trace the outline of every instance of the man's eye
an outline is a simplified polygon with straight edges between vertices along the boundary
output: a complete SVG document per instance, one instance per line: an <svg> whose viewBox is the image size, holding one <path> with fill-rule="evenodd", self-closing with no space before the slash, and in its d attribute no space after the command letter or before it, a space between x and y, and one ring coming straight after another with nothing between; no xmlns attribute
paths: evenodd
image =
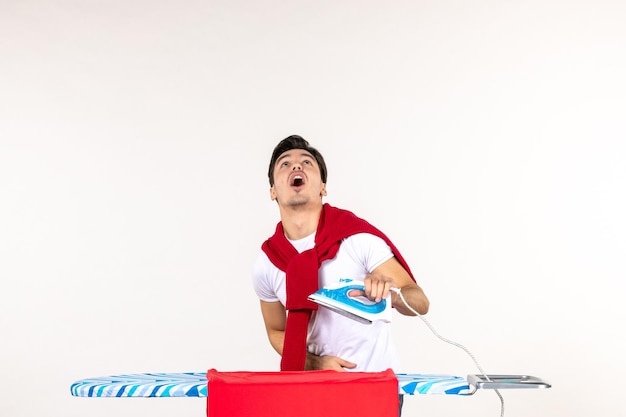
<svg viewBox="0 0 626 417"><path fill-rule="evenodd" d="M284 167L289 165L289 163L288 162L284 162L280 165Z"/></svg>
<svg viewBox="0 0 626 417"><path fill-rule="evenodd" d="M304 162L303 160L303 164L311 165L313 163L309 160L305 160Z"/></svg>

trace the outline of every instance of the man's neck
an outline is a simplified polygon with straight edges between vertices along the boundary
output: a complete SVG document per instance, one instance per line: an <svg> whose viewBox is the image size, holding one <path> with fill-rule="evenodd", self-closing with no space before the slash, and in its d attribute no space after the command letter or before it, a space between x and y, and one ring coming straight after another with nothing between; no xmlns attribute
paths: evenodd
<svg viewBox="0 0 626 417"><path fill-rule="evenodd" d="M317 230L319 220L322 209L322 203L310 206L294 207L280 207L280 211L282 226L285 234L288 239L293 240L301 239L313 233Z"/></svg>

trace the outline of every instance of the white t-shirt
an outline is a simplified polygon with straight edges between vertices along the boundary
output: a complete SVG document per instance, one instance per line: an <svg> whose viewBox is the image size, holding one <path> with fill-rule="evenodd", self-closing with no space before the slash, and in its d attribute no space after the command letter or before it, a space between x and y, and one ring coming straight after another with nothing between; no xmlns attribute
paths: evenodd
<svg viewBox="0 0 626 417"><path fill-rule="evenodd" d="M356 363L357 367L350 371L377 372L391 368L397 372L399 365L399 358L392 339L390 324L378 320L370 324L363 324L320 306L310 319L307 346L309 352L319 356L332 355ZM393 253L385 241L378 237L367 233L361 233L348 237L343 241L335 258L323 262L319 271L319 283L321 287L338 282L341 278L349 278L355 280L363 280L366 274L370 273L383 263L393 257ZM264 301L286 303L286 274L273 265L265 253L261 251L254 266L253 273L253 286L258 297ZM314 247L315 233L302 239L290 242L300 252Z"/></svg>

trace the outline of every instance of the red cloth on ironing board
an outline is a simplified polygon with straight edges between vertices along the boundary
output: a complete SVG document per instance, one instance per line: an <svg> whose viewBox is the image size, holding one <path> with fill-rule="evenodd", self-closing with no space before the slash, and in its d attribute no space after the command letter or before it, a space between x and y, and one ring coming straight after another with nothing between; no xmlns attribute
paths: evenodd
<svg viewBox="0 0 626 417"><path fill-rule="evenodd" d="M324 260L333 259L336 255L343 239L358 233L369 233L379 237L387 243L398 260L414 280L413 275L404 259L390 240L378 229L349 211L333 207L326 203L323 206L316 233L314 248L298 253L285 236L281 221L278 223L274 235L263 243L262 248L274 266L286 273L286 290L287 296L285 308L289 311L287 319L281 366L282 371L303 371L306 360L306 345L308 329L308 324L312 311L317 309L317 304L308 300L308 296L319 289L318 270Z"/></svg>
<svg viewBox="0 0 626 417"><path fill-rule="evenodd" d="M351 416L362 417L397 417L399 403L397 378L391 369L381 372L337 372L329 370L302 372L221 372L211 368L207 373L207 385L208 391L206 413L207 417L343 417ZM376 400L366 401L371 398Z"/></svg>

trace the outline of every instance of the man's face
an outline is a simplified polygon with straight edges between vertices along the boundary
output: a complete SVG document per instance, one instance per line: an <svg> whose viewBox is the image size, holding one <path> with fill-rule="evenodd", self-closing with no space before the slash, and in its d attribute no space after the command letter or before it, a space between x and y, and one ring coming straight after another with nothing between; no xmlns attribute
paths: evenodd
<svg viewBox="0 0 626 417"><path fill-rule="evenodd" d="M300 149L293 149L283 153L277 158L274 168L274 184L270 189L270 195L273 200L277 200L279 205L295 207L305 205L311 202L321 201L322 196L326 196L326 189L324 184L321 179L320 169L315 159L308 151Z"/></svg>

